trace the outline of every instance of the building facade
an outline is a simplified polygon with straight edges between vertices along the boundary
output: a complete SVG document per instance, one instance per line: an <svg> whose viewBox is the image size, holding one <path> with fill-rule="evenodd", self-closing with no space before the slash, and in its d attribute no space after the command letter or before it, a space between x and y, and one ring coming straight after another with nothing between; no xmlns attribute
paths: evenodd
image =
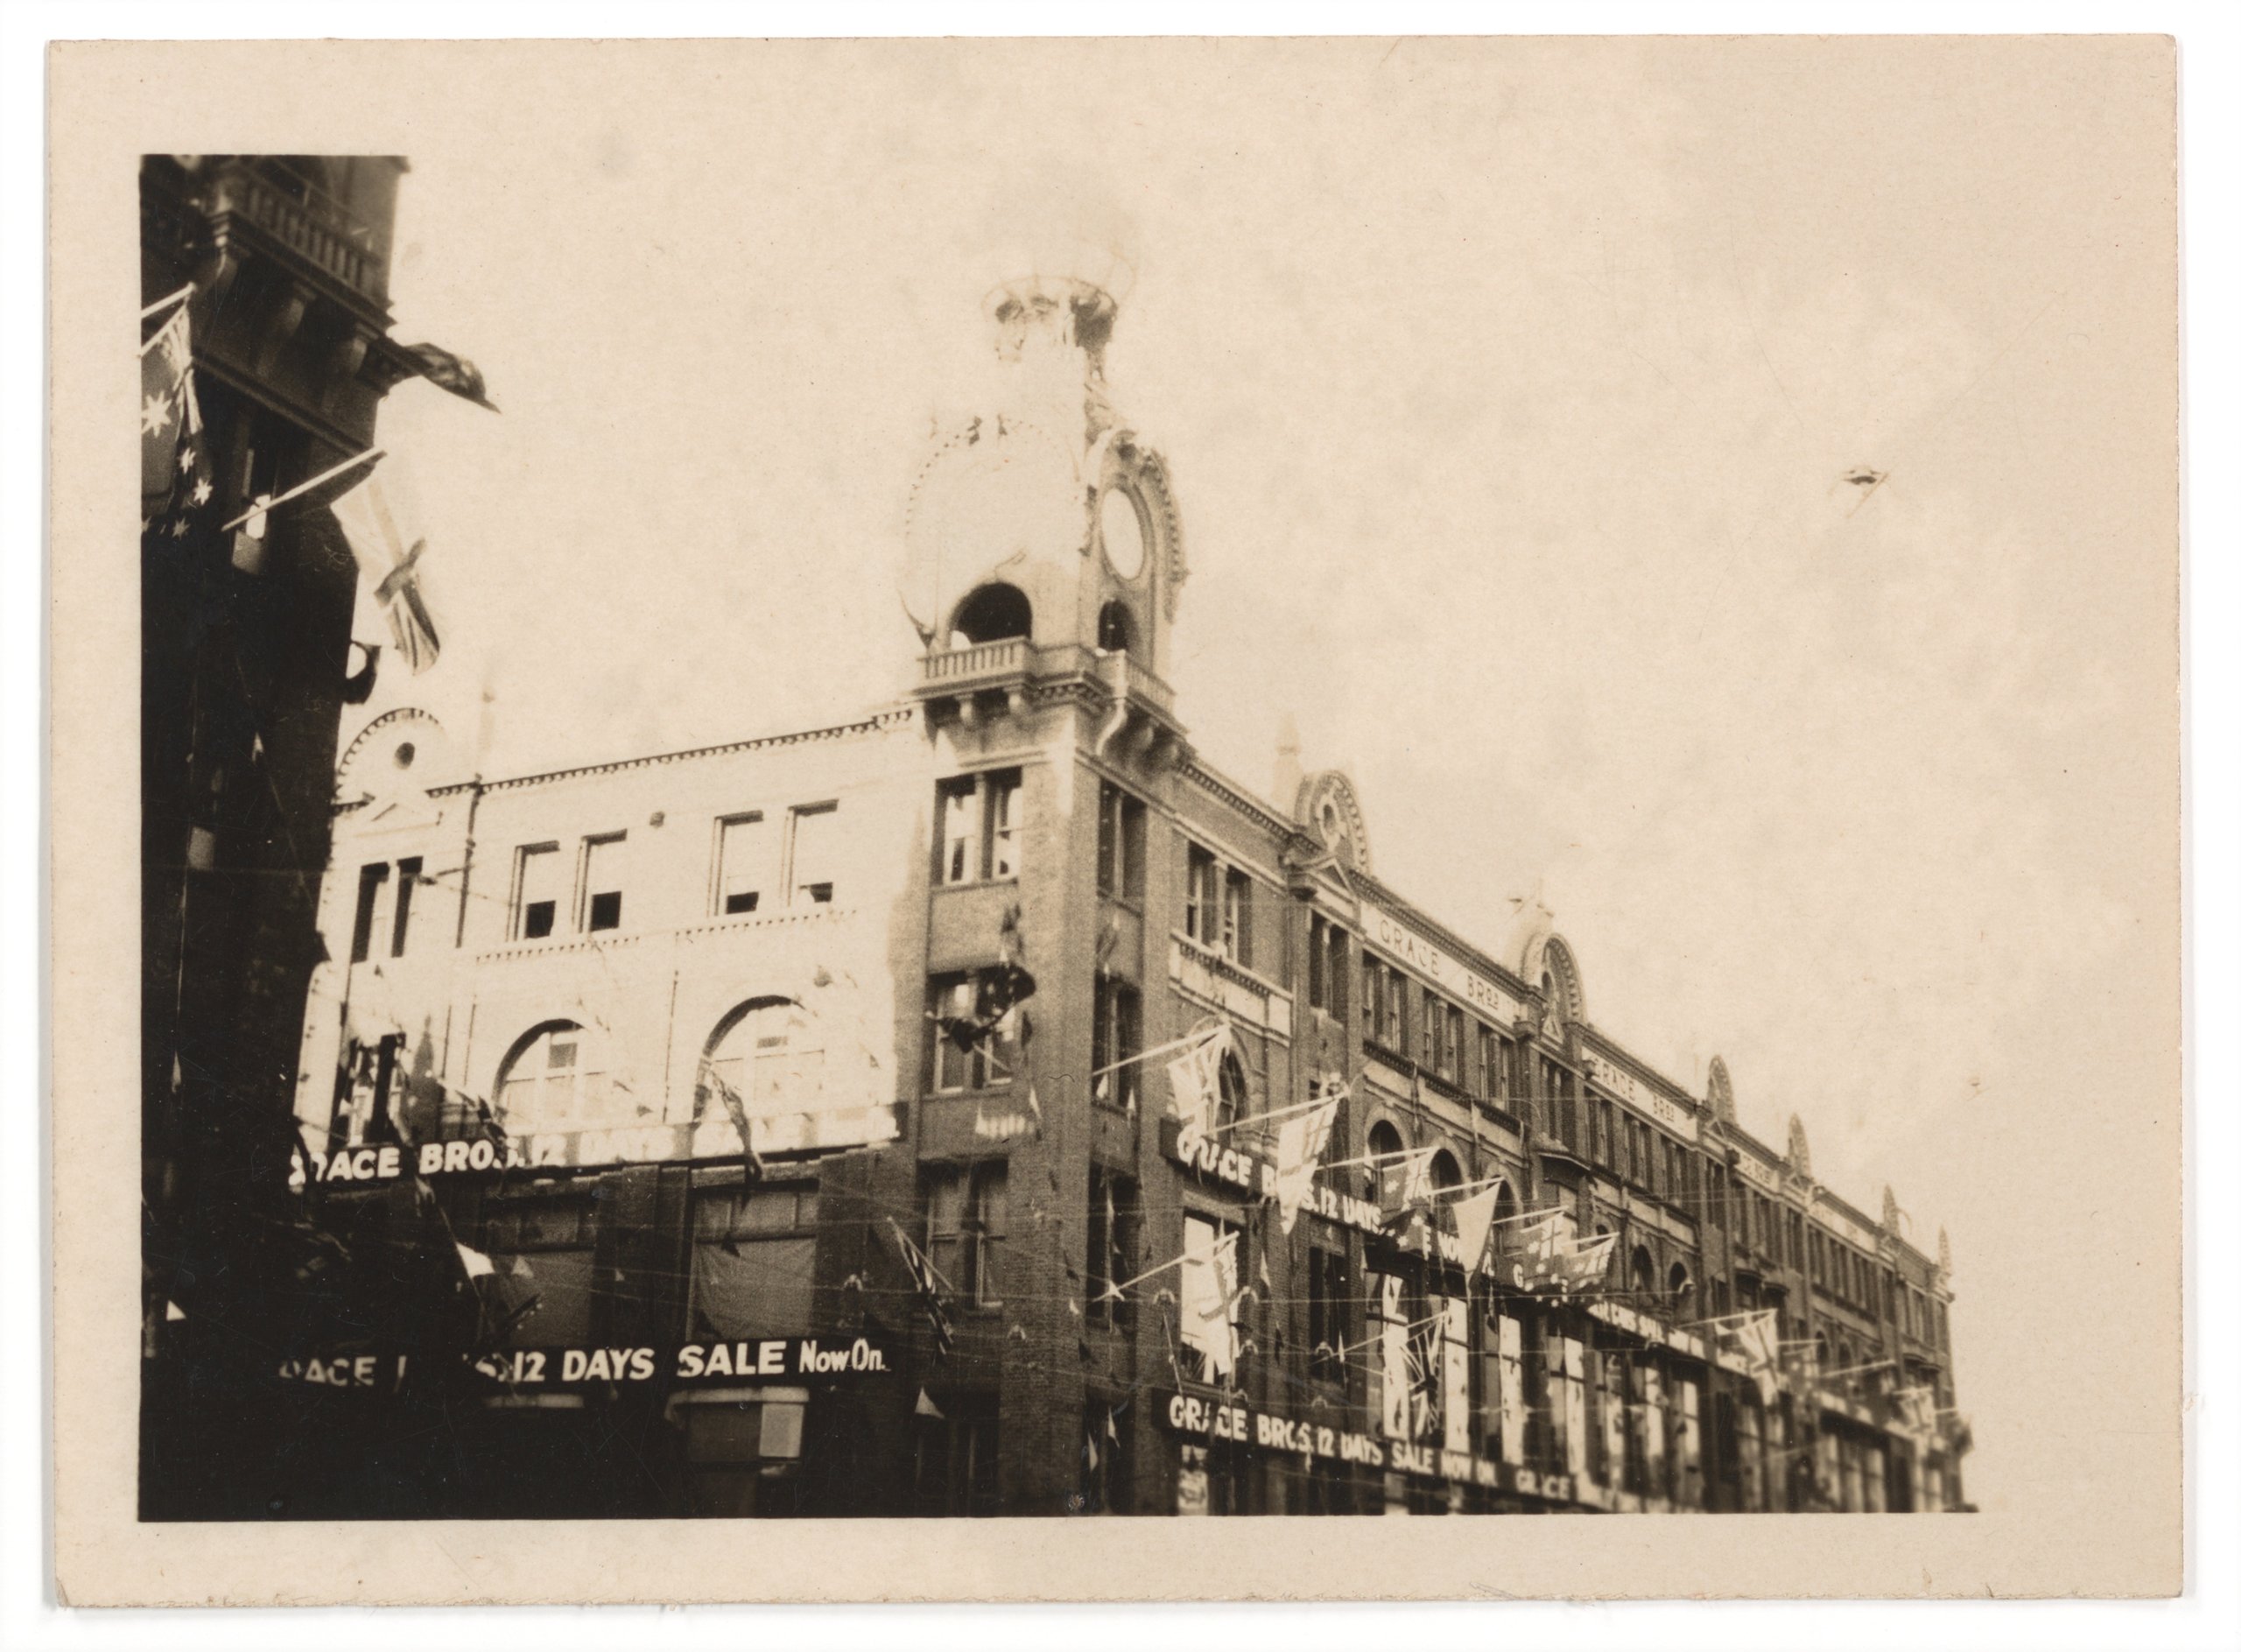
<svg viewBox="0 0 2241 1652"><path fill-rule="evenodd" d="M1367 816L1344 774L1281 772L1273 799L1215 771L1195 751L1163 677L1187 566L1168 469L1110 405L1100 364L1115 306L1100 283L1043 278L1007 284L988 304L1007 384L938 443L912 489L906 605L928 640L912 693L847 724L541 775L478 777L432 718L400 710L370 725L344 756L295 1097L294 1197L338 1249L351 1333L281 1353L272 1374L324 1443L278 1496L291 1506L466 1515L1273 1514L1940 1509L1964 1507L1946 1257L1916 1248L1889 1191L1872 1216L1816 1180L1802 1121L1778 1150L1741 1128L1724 1063L1697 1095L1638 1059L1589 1016L1579 959L1544 920L1496 956L1377 876ZM1521 1255L1552 1213L1600 1271L1556 1289ZM1316 1168L1280 1199L1291 1119L1331 1116ZM1492 1190L1490 1239L1466 1247L1462 1208ZM1205 1057L1207 1114L1177 1103Z"/></svg>
<svg viewBox="0 0 2241 1652"><path fill-rule="evenodd" d="M278 1319L294 1337L319 1328L293 1316L306 1252L286 1240L297 1212L264 1166L286 1157L304 994L317 959L316 897L326 865L340 710L349 690L350 625L358 573L323 511L243 516L253 500L277 497L373 444L376 412L386 392L416 367L389 338L389 250L404 161L391 156L144 156L139 175L144 378L160 382L141 410L144 447L155 453L152 491L144 457L140 601L143 967L140 1009L145 1276L142 1507L155 1518L263 1506L236 1470L270 1444L260 1395L242 1380L240 1325Z"/></svg>

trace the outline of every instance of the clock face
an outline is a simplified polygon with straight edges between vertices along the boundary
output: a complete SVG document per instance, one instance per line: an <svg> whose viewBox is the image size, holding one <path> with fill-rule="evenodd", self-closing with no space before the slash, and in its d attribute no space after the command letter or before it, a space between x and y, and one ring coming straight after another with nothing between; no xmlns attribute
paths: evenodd
<svg viewBox="0 0 2241 1652"><path fill-rule="evenodd" d="M1142 572L1145 556L1144 528L1141 510L1132 495L1124 488L1113 486L1105 489L1099 501L1099 529L1106 556L1115 574L1125 580L1133 580Z"/></svg>

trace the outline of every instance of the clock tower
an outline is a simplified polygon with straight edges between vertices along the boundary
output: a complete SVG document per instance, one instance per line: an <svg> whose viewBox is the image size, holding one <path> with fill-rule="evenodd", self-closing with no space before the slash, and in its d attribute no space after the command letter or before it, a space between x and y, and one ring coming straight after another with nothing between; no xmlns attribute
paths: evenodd
<svg viewBox="0 0 2241 1652"><path fill-rule="evenodd" d="M995 365L978 403L941 427L912 487L906 519L905 608L927 647L918 691L938 728L953 718L969 726L1003 705L1016 712L1039 692L1077 682L1110 697L1120 727L1135 721L1138 741L1180 740L1163 675L1184 567L1179 521L1166 464L1113 406L1105 382L1105 353L1117 319L1121 269L1109 258L1088 274L1021 276L999 284L984 300Z"/></svg>

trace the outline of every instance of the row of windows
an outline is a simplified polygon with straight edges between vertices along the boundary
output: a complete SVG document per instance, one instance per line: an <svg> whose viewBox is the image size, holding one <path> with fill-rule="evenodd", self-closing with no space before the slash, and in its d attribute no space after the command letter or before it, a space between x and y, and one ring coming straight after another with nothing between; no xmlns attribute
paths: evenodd
<svg viewBox="0 0 2241 1652"><path fill-rule="evenodd" d="M831 903L834 896L839 805L830 801L791 807L774 820L757 809L720 818L716 822L709 910L720 916L749 914L764 909L767 897L783 892L786 904L802 906ZM619 832L584 837L573 855L573 876L558 841L525 845L516 849L509 932L516 940L544 939L566 926L578 933L617 930L623 924L629 834Z"/></svg>

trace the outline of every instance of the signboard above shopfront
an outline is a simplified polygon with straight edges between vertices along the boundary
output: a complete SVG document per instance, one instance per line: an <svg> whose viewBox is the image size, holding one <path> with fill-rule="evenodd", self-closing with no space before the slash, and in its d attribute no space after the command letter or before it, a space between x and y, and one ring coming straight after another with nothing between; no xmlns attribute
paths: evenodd
<svg viewBox="0 0 2241 1652"><path fill-rule="evenodd" d="M329 1153L307 1149L309 1180L323 1186L390 1182L406 1177L442 1177L516 1170L562 1170L647 1163L737 1160L742 1156L740 1137L727 1117L692 1124L639 1123L603 1128L490 1135L423 1142L346 1147ZM900 1107L883 1106L770 1115L752 1121L757 1151L770 1154L874 1145L900 1135ZM306 1167L300 1160L292 1170L290 1187L300 1191L306 1183Z"/></svg>

